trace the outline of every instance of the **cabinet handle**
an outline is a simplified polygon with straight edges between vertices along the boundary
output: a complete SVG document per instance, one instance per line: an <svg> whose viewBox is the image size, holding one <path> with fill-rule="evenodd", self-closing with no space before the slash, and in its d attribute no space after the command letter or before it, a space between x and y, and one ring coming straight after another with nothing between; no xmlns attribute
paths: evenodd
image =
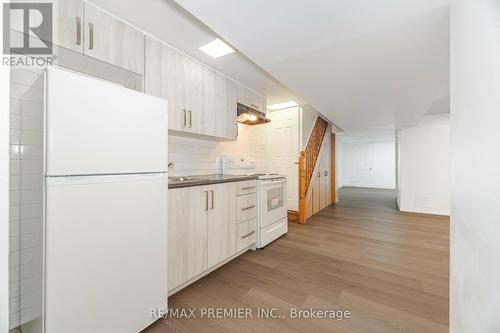
<svg viewBox="0 0 500 333"><path fill-rule="evenodd" d="M253 205L243 208L240 209L243 211L245 211L250 209L255 208L255 205Z"/></svg>
<svg viewBox="0 0 500 333"><path fill-rule="evenodd" d="M184 123L183 127L187 127L187 113L186 109L182 109L183 113L184 118L183 116Z"/></svg>
<svg viewBox="0 0 500 333"><path fill-rule="evenodd" d="M324 171L324 176L328 176L328 171Z"/></svg>
<svg viewBox="0 0 500 333"><path fill-rule="evenodd" d="M208 211L208 191L204 191L205 193L205 211Z"/></svg>
<svg viewBox="0 0 500 333"><path fill-rule="evenodd" d="M321 176L321 172L319 170L318 172L317 175L318 173L318 178L322 177Z"/></svg>
<svg viewBox="0 0 500 333"><path fill-rule="evenodd" d="M189 115L189 128L193 127L192 126L192 111L190 110L188 111Z"/></svg>
<svg viewBox="0 0 500 333"><path fill-rule="evenodd" d="M81 19L80 17L76 17L76 45L81 45Z"/></svg>
<svg viewBox="0 0 500 333"><path fill-rule="evenodd" d="M214 190L210 190L211 194L211 209L214 209L214 200L215 202L214 197Z"/></svg>
<svg viewBox="0 0 500 333"><path fill-rule="evenodd" d="M251 186L247 187L242 187L241 190L246 190L255 189L255 186Z"/></svg>
<svg viewBox="0 0 500 333"><path fill-rule="evenodd" d="M243 239L244 239L254 234L255 234L255 232L257 231L253 230L251 232L243 236L240 237Z"/></svg>
<svg viewBox="0 0 500 333"><path fill-rule="evenodd" d="M93 23L89 23L89 45L88 49L91 50L93 49L94 45L93 46L94 40L94 27Z"/></svg>

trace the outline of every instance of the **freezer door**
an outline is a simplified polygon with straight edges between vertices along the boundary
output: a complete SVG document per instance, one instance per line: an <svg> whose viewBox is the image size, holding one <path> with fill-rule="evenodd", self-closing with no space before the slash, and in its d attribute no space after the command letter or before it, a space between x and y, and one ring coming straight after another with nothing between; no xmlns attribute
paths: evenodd
<svg viewBox="0 0 500 333"><path fill-rule="evenodd" d="M46 194L46 217L45 238L46 242L45 317L45 332L60 333L116 332L125 333L138 333L158 318L150 317L150 309L167 308L167 174L161 175L80 177L59 177L47 179Z"/></svg>
<svg viewBox="0 0 500 333"><path fill-rule="evenodd" d="M46 113L46 175L75 175L116 174L165 171L167 163L167 139L168 135L167 112L167 101L132 90L101 80L57 68L47 69Z"/></svg>

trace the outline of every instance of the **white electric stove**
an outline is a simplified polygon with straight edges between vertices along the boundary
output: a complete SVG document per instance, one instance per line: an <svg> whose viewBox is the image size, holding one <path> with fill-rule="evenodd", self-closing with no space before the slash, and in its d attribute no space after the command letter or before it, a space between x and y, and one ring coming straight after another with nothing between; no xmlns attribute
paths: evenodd
<svg viewBox="0 0 500 333"><path fill-rule="evenodd" d="M287 233L288 229L287 209L286 205L287 201L287 186L286 177L283 175L268 173L263 174L255 173L255 160L246 158L235 160L225 157L222 161L222 174L256 175L257 181L257 239L256 248L262 248L281 236Z"/></svg>

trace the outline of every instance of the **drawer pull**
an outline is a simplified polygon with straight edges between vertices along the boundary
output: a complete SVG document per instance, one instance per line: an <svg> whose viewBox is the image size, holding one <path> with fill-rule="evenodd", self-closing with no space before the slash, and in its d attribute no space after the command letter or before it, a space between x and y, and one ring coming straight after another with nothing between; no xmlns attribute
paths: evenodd
<svg viewBox="0 0 500 333"><path fill-rule="evenodd" d="M255 208L255 205L253 205L243 208L240 209L243 211L245 211L250 209Z"/></svg>
<svg viewBox="0 0 500 333"><path fill-rule="evenodd" d="M255 234L255 232L257 231L253 230L251 232L243 236L240 237L243 239L244 239L254 234Z"/></svg>
<svg viewBox="0 0 500 333"><path fill-rule="evenodd" d="M255 186L251 186L247 187L242 187L241 190L246 190L255 189Z"/></svg>

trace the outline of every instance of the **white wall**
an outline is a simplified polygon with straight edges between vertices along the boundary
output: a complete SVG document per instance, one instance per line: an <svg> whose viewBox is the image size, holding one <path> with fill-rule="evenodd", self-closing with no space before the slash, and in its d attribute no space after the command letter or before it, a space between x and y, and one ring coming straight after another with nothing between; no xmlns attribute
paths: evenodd
<svg viewBox="0 0 500 333"><path fill-rule="evenodd" d="M402 130L398 133L399 141L399 178L400 182L399 205L401 211L415 212L432 214L449 215L450 211L450 160L449 113L424 116L417 126Z"/></svg>
<svg viewBox="0 0 500 333"><path fill-rule="evenodd" d="M312 108L305 106L300 106L300 117L299 115L300 122L300 142L301 150L305 150L306 145L316 120L318 116L322 115ZM325 117L322 118L326 119Z"/></svg>
<svg viewBox="0 0 500 333"><path fill-rule="evenodd" d="M0 66L0 161L0 333L8 333L9 299L8 300L9 281L8 264L9 250L9 157L9 111L9 86L10 74L8 66ZM0 23L0 36L3 36L3 25ZM3 17L3 6L0 6L0 17Z"/></svg>
<svg viewBox="0 0 500 333"><path fill-rule="evenodd" d="M352 139L347 135L339 136L340 148L338 152L340 168L339 173L339 186L345 186L366 187L395 189L395 140L370 141Z"/></svg>
<svg viewBox="0 0 500 333"><path fill-rule="evenodd" d="M221 166L219 160L222 156L226 156L234 158L249 157L256 159L256 173L267 172L266 151L266 144L267 140L266 129L267 125L248 125L238 124L238 137L236 141L215 141L175 136L169 135L169 161L175 161L175 166L169 170L169 176L212 174L221 173Z"/></svg>
<svg viewBox="0 0 500 333"><path fill-rule="evenodd" d="M451 104L451 143L452 181L451 192L452 204L451 227L450 333L500 332L500 234L500 73L500 0L457 0L451 7L451 85L452 89Z"/></svg>

